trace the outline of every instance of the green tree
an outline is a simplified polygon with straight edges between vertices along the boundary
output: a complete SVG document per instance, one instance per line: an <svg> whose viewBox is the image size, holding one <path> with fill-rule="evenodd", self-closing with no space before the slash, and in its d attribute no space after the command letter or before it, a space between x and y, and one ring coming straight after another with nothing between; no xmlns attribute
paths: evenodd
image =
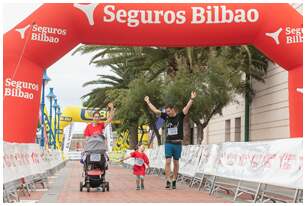
<svg viewBox="0 0 306 206"><path fill-rule="evenodd" d="M167 73L174 76L177 69L177 65L175 59L176 53L182 49L174 48L140 47L108 47L93 45L82 45L74 53L79 53L83 54L90 53L95 53L89 63L99 67L104 67L108 66L112 68L114 75L99 75L99 79L85 83L84 86L91 85L98 85L99 87L94 89L89 93L82 97L87 99L83 105L90 107L101 107L113 98L106 94L118 93L123 95L125 95L128 88L129 83L138 78L145 76L148 82L161 79L160 74ZM140 120L147 121L151 128L155 133L158 139L158 143L161 144L161 138L155 126L155 117L146 110L145 111L145 116L137 115L140 119ZM135 138L135 132L137 129L137 120L132 116L130 117L125 116L129 126L129 128L123 125L120 129L124 130L129 129L131 137ZM130 141L132 145L135 144L135 141ZM129 97L123 98L126 102ZM124 115L131 115L131 113L127 113ZM116 90L115 93L111 91Z"/></svg>
<svg viewBox="0 0 306 206"><path fill-rule="evenodd" d="M253 47L248 46L230 47L208 47L204 48L198 47L176 48L138 47L107 47L94 45L90 46L85 45L78 48L76 52L85 53L95 53L90 62L98 67L111 67L114 75L100 75L98 80L88 82L84 85L96 85L100 87L83 96L88 98L85 104L89 106L98 106L112 100L116 102L118 116L124 123L120 129L129 129L131 141L131 145L135 145L137 141L137 126L148 122L152 130L157 130L154 126L155 118L147 109L143 107L143 97L147 95L157 99L153 102L159 107L164 103L169 103L176 104L177 108L181 109L187 103L191 91L194 90L198 91L198 96L191 109L190 114L185 118L184 127L184 133L186 134L185 143L189 143L190 135L189 118L193 120L197 125L198 131L198 143L202 142L203 130L215 114L222 114L222 108L232 100L235 94L243 94L251 97L255 94L252 88L250 79L255 79L262 82L267 66L267 59L262 55ZM136 106L139 110L135 111L131 108ZM161 90L162 92L164 98L161 98ZM159 143L162 143L158 137Z"/></svg>
<svg viewBox="0 0 306 206"><path fill-rule="evenodd" d="M236 94L240 94L247 95L251 97L255 95L250 83L250 79L252 78L258 81L264 81L264 77L268 64L267 59L253 47L243 46L238 47L220 47L198 48L186 48L185 52L181 53L175 58L179 67L179 71L172 83L168 84L165 95L167 99L164 100L176 105L180 110L187 103L189 96L191 90L198 90L198 95L190 111L190 115L186 117L191 119L197 124L197 135L198 143L201 143L203 136L203 130L208 124L211 118L216 114L222 115L222 109L230 102L231 102ZM188 143L189 120L184 125L184 131L186 140Z"/></svg>
<svg viewBox="0 0 306 206"><path fill-rule="evenodd" d="M104 75L106 74L99 75L97 80L86 82L83 86L94 85L98 86L90 92L81 97L85 99L84 106L91 107L101 107L106 104L109 100L106 95L107 91L114 89L122 88L127 89L130 82L138 77L140 74L139 67L135 64L139 64L136 60L132 60L138 52L137 53L137 48L111 47L108 47L96 45L83 45L75 50L73 54L79 53L84 54L91 53L95 53L91 60L89 64L93 64L97 67L106 68L111 68L112 75Z"/></svg>
<svg viewBox="0 0 306 206"><path fill-rule="evenodd" d="M123 131L129 129L129 137L130 147L133 148L137 145L138 141L137 135L138 127L147 124L151 125L154 121L149 122L154 118L147 112L146 106L144 102L144 97L149 94L155 102L161 102L161 83L158 81L153 81L149 82L144 78L139 78L131 82L128 89L114 89L107 92L108 97L113 101L116 107L116 118L120 120L122 124L121 130Z"/></svg>

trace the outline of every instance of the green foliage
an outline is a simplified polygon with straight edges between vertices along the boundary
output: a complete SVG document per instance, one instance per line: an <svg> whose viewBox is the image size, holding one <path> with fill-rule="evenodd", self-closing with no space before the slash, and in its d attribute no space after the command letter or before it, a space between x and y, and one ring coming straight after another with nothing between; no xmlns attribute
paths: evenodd
<svg viewBox="0 0 306 206"><path fill-rule="evenodd" d="M217 113L221 113L222 109L231 99L232 88L229 85L226 80L229 72L223 66L219 64L219 61L213 61L209 63L209 69L203 70L196 70L191 73L188 68L188 64L185 64L185 68L181 63L181 68L177 73L176 77L165 86L164 93L165 102L176 106L178 110L182 110L189 100L191 91L196 91L198 95L193 104L190 110L190 116L193 121L200 124L200 120L204 120L204 122L208 122L213 115Z"/></svg>
<svg viewBox="0 0 306 206"><path fill-rule="evenodd" d="M116 113L116 118L122 120L124 125L139 124L143 124L147 122L145 114L146 107L147 107L144 101L144 97L149 94L151 101L156 102L157 107L161 102L161 84L159 81L155 81L147 82L144 78L140 78L131 82L128 89L115 89L108 92L108 95L114 103L116 108L117 108Z"/></svg>
<svg viewBox="0 0 306 206"><path fill-rule="evenodd" d="M184 69L183 68L177 72L177 74L174 79L172 79L168 78L167 82L165 85L163 92L163 97L165 104L170 104L175 106L178 110L182 110L188 101L189 100L191 91L196 90L195 84L191 83L194 81L194 75L193 75Z"/></svg>
<svg viewBox="0 0 306 206"><path fill-rule="evenodd" d="M100 74L98 79L85 83L84 86L91 85L97 85L98 87L82 97L86 100L84 106L101 107L110 101L114 102L116 109L116 118L121 120L123 124L120 127L118 132L127 130L132 127L136 128L140 125L155 121L149 111L147 106L144 101L144 96L149 96L152 103L159 108L166 104L171 104L176 106L181 111L189 100L191 91L196 90L198 95L193 104L190 111L190 117L195 123L205 127L214 114L222 114L222 108L232 101L235 94L249 94L250 100L255 94L252 88L251 79L263 82L268 64L268 60L259 52L255 48L250 46L214 47L160 48L154 47L123 47L101 46L94 45L90 46L84 45L77 49L74 53L94 53L90 63L102 68L107 67L111 68L113 75Z"/></svg>

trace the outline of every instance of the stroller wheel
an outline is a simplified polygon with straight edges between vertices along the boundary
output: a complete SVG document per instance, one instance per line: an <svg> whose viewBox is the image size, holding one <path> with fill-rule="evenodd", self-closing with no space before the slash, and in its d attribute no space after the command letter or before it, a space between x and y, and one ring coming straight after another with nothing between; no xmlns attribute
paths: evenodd
<svg viewBox="0 0 306 206"><path fill-rule="evenodd" d="M86 184L87 192L90 192L90 187L89 183Z"/></svg>
<svg viewBox="0 0 306 206"><path fill-rule="evenodd" d="M110 190L109 185L109 182L107 182L106 189L109 193Z"/></svg>
<svg viewBox="0 0 306 206"><path fill-rule="evenodd" d="M83 188L83 184L84 183L80 182L80 192L82 192Z"/></svg>
<svg viewBox="0 0 306 206"><path fill-rule="evenodd" d="M105 185L102 185L102 192L105 192Z"/></svg>

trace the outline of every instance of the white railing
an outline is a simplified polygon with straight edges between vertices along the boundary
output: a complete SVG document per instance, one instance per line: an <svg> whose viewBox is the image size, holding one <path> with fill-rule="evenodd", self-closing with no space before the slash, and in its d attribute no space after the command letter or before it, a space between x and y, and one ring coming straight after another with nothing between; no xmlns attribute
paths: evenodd
<svg viewBox="0 0 306 206"><path fill-rule="evenodd" d="M183 146L182 155L180 161L180 174L183 175L194 177L196 173L199 173L227 178L269 184L284 187L298 189L303 189L303 138L291 138L285 139L269 141L253 142L229 142L220 144L200 145L193 145ZM145 151L150 161L150 168L163 169L165 164L164 149L164 144L155 149L148 149ZM131 158L123 163L133 166L133 162ZM127 155L132 151L127 151L126 154Z"/></svg>
<svg viewBox="0 0 306 206"><path fill-rule="evenodd" d="M3 155L4 164L3 165L3 181L4 183L16 180L27 176L45 173L46 171L56 167L61 164L65 161L65 159L61 151L55 150L42 150L38 144L24 144L10 143L4 142L3 147L4 154Z"/></svg>
<svg viewBox="0 0 306 206"><path fill-rule="evenodd" d="M70 151L66 153L68 159L71 160L80 160L81 158L81 151Z"/></svg>

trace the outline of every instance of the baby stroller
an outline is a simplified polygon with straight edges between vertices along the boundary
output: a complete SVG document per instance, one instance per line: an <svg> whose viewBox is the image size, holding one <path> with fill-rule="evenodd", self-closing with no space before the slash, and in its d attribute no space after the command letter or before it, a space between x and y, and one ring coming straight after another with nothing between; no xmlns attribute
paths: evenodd
<svg viewBox="0 0 306 206"><path fill-rule="evenodd" d="M108 170L107 162L107 158L106 154L107 146L105 143L105 137L103 136L92 136L86 140L86 144L84 150L83 158L84 168L83 166L84 174L84 181L80 183L80 191L82 192L84 187L88 188L87 189L87 192L90 192L90 188L97 188L101 187L102 188L102 192L109 191L109 182L105 181L105 175L107 168Z"/></svg>

